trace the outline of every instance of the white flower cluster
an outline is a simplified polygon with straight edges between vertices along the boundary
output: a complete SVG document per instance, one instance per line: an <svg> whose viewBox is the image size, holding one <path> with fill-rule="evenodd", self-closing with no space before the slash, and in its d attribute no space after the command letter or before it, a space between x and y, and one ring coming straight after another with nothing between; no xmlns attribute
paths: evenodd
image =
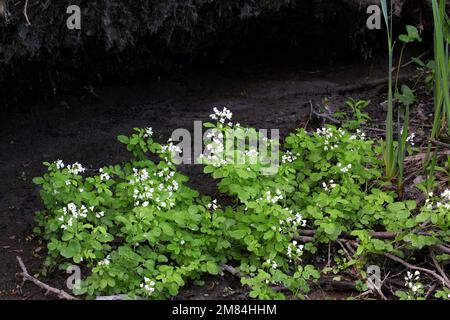
<svg viewBox="0 0 450 320"><path fill-rule="evenodd" d="M350 140L357 140L355 139L364 140L366 139L366 134L362 131L359 129L356 130L356 135L352 135L350 136Z"/></svg>
<svg viewBox="0 0 450 320"><path fill-rule="evenodd" d="M409 271L407 271L407 276L403 279L405 279L405 287L407 287L412 290L413 294L417 293L418 290L422 288L422 285L419 283L418 282L420 279L420 272L416 270L414 274Z"/></svg>
<svg viewBox="0 0 450 320"><path fill-rule="evenodd" d="M307 222L308 221L304 220L302 215L298 213L294 214L292 210L285 209L292 215L284 219L280 219L279 222L278 232L283 232L283 228L286 233L290 233L294 230L297 230L301 225L301 227L305 227ZM271 230L276 231L277 230L277 226L273 226Z"/></svg>
<svg viewBox="0 0 450 320"><path fill-rule="evenodd" d="M85 172L85 168L80 164L77 161L76 163L72 165L68 165L67 168L68 168L68 172L72 174L77 175L80 173L84 173Z"/></svg>
<svg viewBox="0 0 450 320"><path fill-rule="evenodd" d="M96 218L100 218L99 219L103 217L104 217L105 213L102 211L95 213ZM91 207L92 209L90 210L93 210L93 207Z"/></svg>
<svg viewBox="0 0 450 320"><path fill-rule="evenodd" d="M322 184L323 189L327 192L328 192L338 186L336 185L338 184L334 183L334 180L330 180L328 184L324 182Z"/></svg>
<svg viewBox="0 0 450 320"><path fill-rule="evenodd" d="M88 213L88 209L83 205L79 208L73 203L69 203L66 207L63 208L63 215L58 218L59 221L64 223L61 225L61 229L65 230L69 227L73 226L74 219L76 220L80 218L86 218ZM66 217L69 216L68 218Z"/></svg>
<svg viewBox="0 0 450 320"><path fill-rule="evenodd" d="M297 156L298 158L300 155L298 152L295 156L291 151L286 151L286 152L282 157L282 164L291 163L297 160Z"/></svg>
<svg viewBox="0 0 450 320"><path fill-rule="evenodd" d="M346 132L341 128L338 128L336 136L331 128L318 128L315 133L319 136L324 137L324 151L333 150L337 148L338 148L338 144L337 144L344 136Z"/></svg>
<svg viewBox="0 0 450 320"><path fill-rule="evenodd" d="M337 166L340 170L342 173L346 173L353 167L351 166L353 165L349 164L346 166L344 166L340 163L338 163Z"/></svg>
<svg viewBox="0 0 450 320"><path fill-rule="evenodd" d="M211 203L207 204L207 208L212 210L214 211L218 209L219 207L217 203L217 199L213 199Z"/></svg>
<svg viewBox="0 0 450 320"><path fill-rule="evenodd" d="M216 107L214 107L213 110L214 113L210 115L210 117L211 119L219 122L219 123L223 125L224 124L228 121L228 125L231 126L233 126L232 122L229 121L232 119L232 115L233 115L231 111L225 107L224 107L222 111L221 111Z"/></svg>
<svg viewBox="0 0 450 320"><path fill-rule="evenodd" d="M162 145L160 155L161 153L163 155L163 159L169 163L171 159L166 156L165 155L165 154L169 154L169 157L173 157L174 154L181 154L182 152L182 150L180 146L176 145L174 145L172 138L169 138L169 139L166 145Z"/></svg>
<svg viewBox="0 0 450 320"><path fill-rule="evenodd" d="M110 180L110 175L101 168L99 169L100 175L100 180L102 181L106 181Z"/></svg>
<svg viewBox="0 0 450 320"><path fill-rule="evenodd" d="M62 160L58 160L53 163L55 164L57 169L60 170L64 168L65 166Z"/></svg>
<svg viewBox="0 0 450 320"><path fill-rule="evenodd" d="M110 260L110 256L109 254L106 258L98 262L98 265L101 266L107 266L109 265L111 261Z"/></svg>
<svg viewBox="0 0 450 320"><path fill-rule="evenodd" d="M145 128L143 137L145 138L149 138L153 136L153 129L150 127L146 128Z"/></svg>
<svg viewBox="0 0 450 320"><path fill-rule="evenodd" d="M245 151L245 155L250 158L255 158L259 156L259 153L256 148L251 148L253 149L247 150Z"/></svg>
<svg viewBox="0 0 450 320"><path fill-rule="evenodd" d="M294 240L291 245L290 243L287 250L287 255L291 260L292 256L292 252L294 248L296 254L298 255L302 254L304 247L305 246L301 244L299 245L298 246L298 242Z"/></svg>
<svg viewBox="0 0 450 320"><path fill-rule="evenodd" d="M446 210L450 210L450 190L446 189L440 194L441 200L439 201L434 202L430 199L434 196L433 192L428 193L429 198L428 199L427 198L425 203L427 208L431 210L435 209L439 209L442 208Z"/></svg>
<svg viewBox="0 0 450 320"><path fill-rule="evenodd" d="M219 167L228 163L224 158L224 152L225 148L223 140L224 136L223 133L217 130L210 130L206 135L207 138L212 140L211 143L206 145L206 149L204 153L200 155L200 159L202 160L206 159L205 163L213 165L215 167Z"/></svg>
<svg viewBox="0 0 450 320"><path fill-rule="evenodd" d="M409 143L410 143L410 145L414 147L415 143L415 139L416 135L415 133L411 133L406 139L406 142Z"/></svg>
<svg viewBox="0 0 450 320"><path fill-rule="evenodd" d="M270 266L272 269L276 270L278 268L278 264L274 261L270 259L269 258L266 262L266 264Z"/></svg>
<svg viewBox="0 0 450 320"><path fill-rule="evenodd" d="M275 204L279 202L279 201L283 199L283 196L280 190L278 188L275 193L275 195L272 195L271 191L269 190L264 193L264 196L256 200L258 202L265 202L271 204Z"/></svg>
<svg viewBox="0 0 450 320"><path fill-rule="evenodd" d="M130 184L135 186L133 193L133 197L136 207L141 205L144 207L148 207L152 201L157 205L158 209L165 208L171 208L175 206L175 203L173 199L174 193L180 188L178 183L174 178L176 173L168 168L165 168L154 173L152 178L146 168L139 170L133 167L133 177L129 182ZM158 179L162 178L163 182L158 183Z"/></svg>
<svg viewBox="0 0 450 320"><path fill-rule="evenodd" d="M142 288L148 293L146 294L152 295L155 290L154 285L155 287L155 282L150 279L146 277L144 277L144 283L141 283L140 286Z"/></svg>

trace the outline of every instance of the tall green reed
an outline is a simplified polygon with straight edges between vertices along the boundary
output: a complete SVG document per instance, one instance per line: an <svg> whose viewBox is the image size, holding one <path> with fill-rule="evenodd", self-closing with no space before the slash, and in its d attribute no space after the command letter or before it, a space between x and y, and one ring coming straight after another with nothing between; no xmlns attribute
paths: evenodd
<svg viewBox="0 0 450 320"><path fill-rule="evenodd" d="M393 71L394 49L396 44L393 40L393 27L392 16L393 2L390 3L390 10L388 11L387 0L381 0L382 10L387 29L388 51L389 64L387 114L386 123L386 134L384 148L384 155L385 173L387 180L391 181L397 177L398 188L400 195L402 195L403 185L404 164L407 148L407 140L409 133L409 108L414 103L415 99L413 91L407 86L403 85L400 92L398 85L398 80L405 48L407 43L422 40L416 28L412 26L406 26L407 34L403 34L399 36L399 40L403 43L398 61L395 80L395 85L393 82ZM397 141L394 140L394 91L398 106L397 117ZM405 108L399 108L402 104Z"/></svg>
<svg viewBox="0 0 450 320"><path fill-rule="evenodd" d="M438 148L435 149L433 156L431 156L432 142L438 139L443 132L447 123L447 134L450 135L450 101L449 66L450 56L449 52L450 34L450 21L446 13L446 0L432 0L432 5L434 29L434 116L432 129L426 155L423 166L427 175L427 179L432 179L435 177L430 177L430 172L434 175ZM427 184L427 189L432 187L432 184Z"/></svg>
<svg viewBox="0 0 450 320"><path fill-rule="evenodd" d="M389 15L392 13L393 4L391 3L390 14L388 12L387 4L386 0L381 0L382 10L386 25L387 29L388 53L389 62L388 85L388 98L387 107L386 130L386 139L385 143L384 154L385 172L387 179L391 179L395 177L396 173L396 157L395 153L393 119L393 90L392 86L393 82L392 72L393 62L394 45L392 35L393 37L392 26L392 17Z"/></svg>

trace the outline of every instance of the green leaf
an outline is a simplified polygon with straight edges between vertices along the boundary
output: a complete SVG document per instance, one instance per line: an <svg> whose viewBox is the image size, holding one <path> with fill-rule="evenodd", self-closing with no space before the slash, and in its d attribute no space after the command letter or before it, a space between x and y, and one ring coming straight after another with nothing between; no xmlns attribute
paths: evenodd
<svg viewBox="0 0 450 320"><path fill-rule="evenodd" d="M117 138L119 142L124 143L122 144L127 144L129 143L129 139L128 137L123 135L119 135Z"/></svg>
<svg viewBox="0 0 450 320"><path fill-rule="evenodd" d="M417 223L421 223L429 219L431 215L431 213L429 212L423 212L418 215L417 214L416 221Z"/></svg>
<svg viewBox="0 0 450 320"><path fill-rule="evenodd" d="M407 86L406 85L402 85L401 90L401 94L399 93L398 92L395 96L400 102L406 106L410 106L415 103L416 98L413 91Z"/></svg>
<svg viewBox="0 0 450 320"><path fill-rule="evenodd" d="M408 43L416 41L421 42L422 40L416 27L409 25L407 25L406 28L407 30L407 34L403 34L399 36L399 39L403 42Z"/></svg>
<svg viewBox="0 0 450 320"><path fill-rule="evenodd" d="M41 185L45 183L45 180L41 177L37 177L32 180L34 184L39 185Z"/></svg>
<svg viewBox="0 0 450 320"><path fill-rule="evenodd" d="M172 236L174 235L174 231L172 227L167 223L161 223L160 226L164 234L166 234L168 236Z"/></svg>
<svg viewBox="0 0 450 320"><path fill-rule="evenodd" d="M235 239L239 239L238 240L243 238L247 235L247 231L245 230L237 230L230 232L230 236Z"/></svg>
<svg viewBox="0 0 450 320"><path fill-rule="evenodd" d="M211 261L208 261L206 265L207 271L211 274L216 275L220 273L220 269L217 265L217 264Z"/></svg>
<svg viewBox="0 0 450 320"><path fill-rule="evenodd" d="M335 235L336 231L336 225L333 223L324 223L323 225L322 223L322 227L324 228L325 233L327 233L329 235Z"/></svg>

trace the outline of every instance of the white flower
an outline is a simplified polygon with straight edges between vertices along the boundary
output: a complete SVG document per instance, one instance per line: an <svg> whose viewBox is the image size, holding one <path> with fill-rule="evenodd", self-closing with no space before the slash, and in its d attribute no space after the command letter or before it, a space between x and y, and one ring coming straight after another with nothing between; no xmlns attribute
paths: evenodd
<svg viewBox="0 0 450 320"><path fill-rule="evenodd" d="M214 199L211 203L207 204L207 208L210 209L212 209L214 211L218 209L217 199Z"/></svg>
<svg viewBox="0 0 450 320"><path fill-rule="evenodd" d="M417 282L420 280L420 273L419 271L415 271L414 274L412 272L408 271L407 270L407 274L404 279L405 279L405 287L410 288L412 292L415 296L422 287L421 283Z"/></svg>
<svg viewBox="0 0 450 320"><path fill-rule="evenodd" d="M222 111L221 111L216 107L214 107L213 110L214 113L210 115L210 118L213 120L217 121L221 124L226 124L224 123L228 121L228 124L230 127L233 126L232 122L231 122L227 120L231 120L232 116L233 115L231 111L225 107L224 107Z"/></svg>
<svg viewBox="0 0 450 320"><path fill-rule="evenodd" d="M72 219L86 218L87 216L88 211L86 207L83 204L79 209L74 203L70 203L65 207L63 209L64 215L69 214L71 214L68 224L70 227L72 224Z"/></svg>
<svg viewBox="0 0 450 320"><path fill-rule="evenodd" d="M297 157L290 151L287 151L282 157L282 162L283 164L287 163L291 163L295 161L296 159L297 161Z"/></svg>
<svg viewBox="0 0 450 320"><path fill-rule="evenodd" d="M101 211L95 214L97 218L102 218L104 215L104 213L105 212Z"/></svg>
<svg viewBox="0 0 450 320"><path fill-rule="evenodd" d="M98 265L102 266L102 265L106 266L110 264L110 256L109 254L106 258L98 262Z"/></svg>
<svg viewBox="0 0 450 320"><path fill-rule="evenodd" d="M55 163L58 170L60 170L64 168L65 166L62 160L57 160Z"/></svg>
<svg viewBox="0 0 450 320"><path fill-rule="evenodd" d="M107 173L105 172L100 175L100 180L102 181L106 181L110 180L110 175Z"/></svg>
<svg viewBox="0 0 450 320"><path fill-rule="evenodd" d="M444 190L441 194L441 197L447 200L450 200L450 190L448 189Z"/></svg>
<svg viewBox="0 0 450 320"><path fill-rule="evenodd" d="M406 138L406 142L408 142L412 145L410 146L414 146L415 134L416 133L411 133L411 135L410 135Z"/></svg>
<svg viewBox="0 0 450 320"><path fill-rule="evenodd" d="M144 138L149 138L153 136L153 129L150 127L149 127L145 129Z"/></svg>
<svg viewBox="0 0 450 320"><path fill-rule="evenodd" d="M72 174L77 175L80 173L81 173L85 172L85 168L80 164L77 161L76 163L72 165L68 165L67 168L68 168L68 172Z"/></svg>
<svg viewBox="0 0 450 320"><path fill-rule="evenodd" d="M141 283L140 286L142 288L146 291L148 295L151 295L155 290L154 285L155 287L155 282L146 277L144 277L144 283Z"/></svg>

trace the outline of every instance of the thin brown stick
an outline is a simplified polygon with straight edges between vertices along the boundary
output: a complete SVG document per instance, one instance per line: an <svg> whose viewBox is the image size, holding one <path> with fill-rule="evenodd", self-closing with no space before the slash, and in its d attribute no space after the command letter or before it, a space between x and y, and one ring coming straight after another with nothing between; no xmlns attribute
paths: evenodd
<svg viewBox="0 0 450 320"><path fill-rule="evenodd" d="M303 242L310 242L314 241L314 237L316 234L316 230L298 230L299 236L294 237L295 240ZM400 233L394 232L371 232L370 235L372 238L382 240L392 240L396 238ZM342 233L337 241L342 241L343 243L347 243L347 240L354 240L357 238L347 233ZM450 254L450 248L444 245L435 245L431 248ZM425 233L420 235L426 235Z"/></svg>
<svg viewBox="0 0 450 320"><path fill-rule="evenodd" d="M41 288L47 290L45 291L50 292L56 294L60 299L69 300L81 300L69 294L62 290L54 288L42 282L29 274L21 258L17 256L16 258L20 267L22 271L19 275L22 276L24 282L27 280L34 283L36 285Z"/></svg>
<svg viewBox="0 0 450 320"><path fill-rule="evenodd" d="M440 250L440 251L444 252L448 254L450 254L450 248L446 246L442 245L436 245L435 248Z"/></svg>
<svg viewBox="0 0 450 320"><path fill-rule="evenodd" d="M394 239L400 234L396 232L371 232L371 237L374 238L382 240L385 239ZM315 230L299 230L298 233L302 236L312 237L315 236L316 232ZM340 238L345 239L355 239L356 237L346 233L340 234Z"/></svg>
<svg viewBox="0 0 450 320"><path fill-rule="evenodd" d="M388 258L401 264L408 268L415 270L421 271L427 273L431 275L437 279L442 283L449 288L450 288L450 282L446 281L443 277L439 275L435 272L431 270L413 265L409 263L398 257L388 253L384 253L383 255Z"/></svg>
<svg viewBox="0 0 450 320"><path fill-rule="evenodd" d="M434 139L430 139L429 142L433 144L447 148L450 148L450 144L445 143Z"/></svg>
<svg viewBox="0 0 450 320"><path fill-rule="evenodd" d="M240 273L233 267L226 264L221 264L222 271L223 270L229 272L230 274L237 277L241 277Z"/></svg>
<svg viewBox="0 0 450 320"><path fill-rule="evenodd" d="M31 25L31 23L28 17L27 10L28 12L28 0L25 0L25 4L24 6L23 13L27 23L27 25Z"/></svg>
<svg viewBox="0 0 450 320"><path fill-rule="evenodd" d="M433 262L436 268L441 275L445 280L446 282L450 283L450 281L448 277L442 268L439 264L435 255L433 249L430 249L430 254Z"/></svg>

